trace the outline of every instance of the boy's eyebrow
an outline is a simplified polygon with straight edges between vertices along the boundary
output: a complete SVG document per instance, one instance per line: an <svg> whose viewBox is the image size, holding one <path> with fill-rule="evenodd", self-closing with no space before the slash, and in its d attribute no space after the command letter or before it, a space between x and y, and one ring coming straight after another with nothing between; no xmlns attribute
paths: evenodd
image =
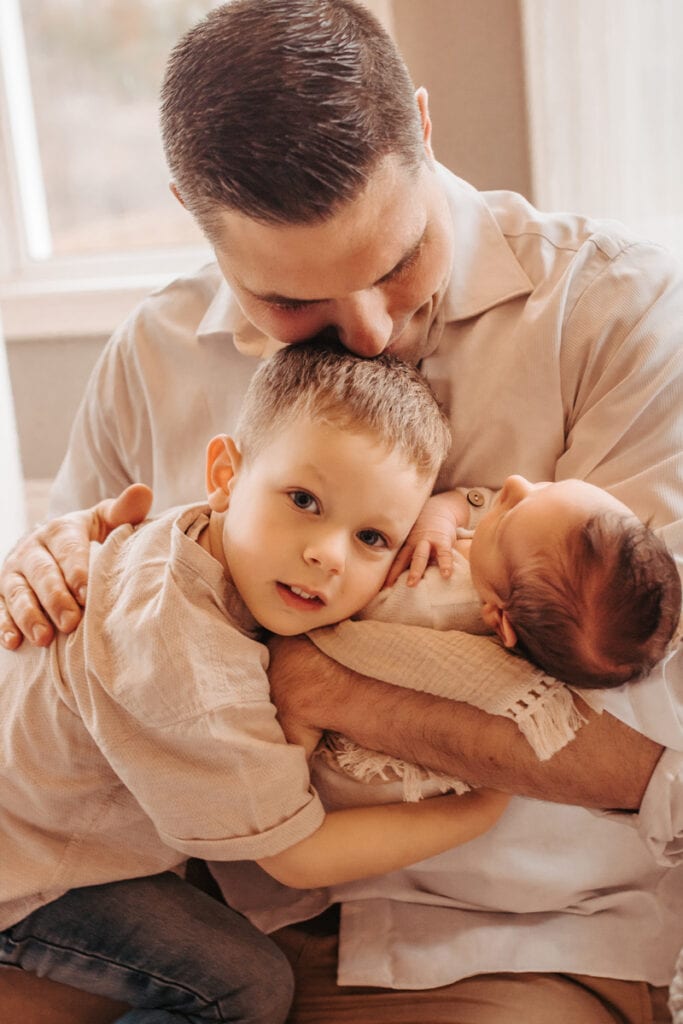
<svg viewBox="0 0 683 1024"><path fill-rule="evenodd" d="M400 273L403 268L411 263L418 253L424 242L428 227L425 227L418 239L410 247L392 268L373 283L372 287L385 283ZM278 304L295 303L300 306L313 305L325 302L330 300L324 298L310 299L302 299L273 292L262 293L250 292L254 298L267 303Z"/></svg>

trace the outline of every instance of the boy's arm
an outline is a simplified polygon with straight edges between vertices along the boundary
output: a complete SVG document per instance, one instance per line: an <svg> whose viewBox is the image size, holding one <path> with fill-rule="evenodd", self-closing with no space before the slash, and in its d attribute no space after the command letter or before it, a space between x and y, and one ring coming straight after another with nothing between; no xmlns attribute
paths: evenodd
<svg viewBox="0 0 683 1024"><path fill-rule="evenodd" d="M438 770L471 783L529 797L596 808L637 810L663 748L606 713L595 715L587 708L581 708L587 720L573 741L547 761L540 762L514 722L504 717L489 715L470 705L391 685L358 674L326 658L306 637L274 638L269 644L271 655L269 674L272 696L286 735L293 738L327 729L343 733L363 747L374 749ZM482 639L456 633L463 673L468 670L465 655L468 642ZM501 673L510 655L491 642L491 659L500 658ZM387 636L395 628L406 631L417 627L387 627ZM447 644L450 634L439 634Z"/></svg>
<svg viewBox="0 0 683 1024"><path fill-rule="evenodd" d="M476 790L460 796L450 795L431 798L419 803L392 804L344 809L327 814L322 824L312 835L278 854L258 861L259 865L281 883L297 888L309 888L343 883L374 875L387 873L413 864L477 837L493 825L506 807L509 797L493 790Z"/></svg>

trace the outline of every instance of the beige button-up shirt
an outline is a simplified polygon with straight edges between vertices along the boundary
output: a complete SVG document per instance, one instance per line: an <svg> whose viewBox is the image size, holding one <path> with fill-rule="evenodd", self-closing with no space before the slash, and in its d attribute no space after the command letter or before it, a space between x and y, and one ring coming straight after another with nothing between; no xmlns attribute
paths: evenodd
<svg viewBox="0 0 683 1024"><path fill-rule="evenodd" d="M587 221L569 214L543 215L513 192L480 193L440 168L454 224L455 252L451 281L442 310L445 324L439 347L423 368L450 414L455 444L439 485L498 488L509 473L518 471L533 480L581 477L610 490L658 529L679 558L683 555L683 281L673 260L661 247L634 239L621 225ZM647 680L606 694L609 712L669 748L654 773L639 815L599 815L577 808L516 798L495 828L472 843L415 868L325 894L308 894L293 912L288 895L268 890L269 927L316 910L331 898L344 900L340 958L340 982L414 988L442 985L463 976L488 971L562 970L667 983L683 938L683 867L669 868L683 854L683 668L679 656L672 657ZM71 445L56 487L54 511L84 506L139 479L154 486L158 507L196 499L204 487L197 453L213 433L231 429L256 355L268 354L270 343L245 322L214 265L177 282L148 299L112 339L96 369L75 424ZM267 891L258 879L255 904Z"/></svg>

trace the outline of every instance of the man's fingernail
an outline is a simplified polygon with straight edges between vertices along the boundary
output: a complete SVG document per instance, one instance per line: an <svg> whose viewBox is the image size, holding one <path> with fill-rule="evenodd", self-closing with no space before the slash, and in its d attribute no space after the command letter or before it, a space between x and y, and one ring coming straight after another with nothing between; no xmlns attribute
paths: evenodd
<svg viewBox="0 0 683 1024"><path fill-rule="evenodd" d="M76 594L78 602L82 605L86 605L85 604L87 593L87 586L84 584L78 588Z"/></svg>
<svg viewBox="0 0 683 1024"><path fill-rule="evenodd" d="M32 628L30 635L34 643L39 645L45 642L49 639L49 631L47 627L43 625L37 625Z"/></svg>
<svg viewBox="0 0 683 1024"><path fill-rule="evenodd" d="M8 647L13 647L16 642L18 638L16 633L8 630L2 634L2 638L3 646Z"/></svg>
<svg viewBox="0 0 683 1024"><path fill-rule="evenodd" d="M63 632L69 632L75 628L81 617L76 612L70 611L66 611L59 616L58 621L59 629Z"/></svg>

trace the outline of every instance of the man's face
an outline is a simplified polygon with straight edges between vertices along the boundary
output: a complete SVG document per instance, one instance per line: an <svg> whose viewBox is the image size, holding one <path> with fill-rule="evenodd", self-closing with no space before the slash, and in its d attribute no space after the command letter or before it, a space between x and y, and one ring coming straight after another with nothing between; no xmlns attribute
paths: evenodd
<svg viewBox="0 0 683 1024"><path fill-rule="evenodd" d="M382 160L363 193L326 222L310 225L267 225L229 209L220 214L221 231L215 250L221 270L248 320L270 337L289 345L332 328L346 348L367 358L386 351L414 364L437 347L439 330L430 332L449 280L452 257L452 233L446 199L432 165L425 161L416 172L407 169L392 155Z"/></svg>
<svg viewBox="0 0 683 1024"><path fill-rule="evenodd" d="M250 459L237 458L229 488L229 499L213 554L226 565L244 601L256 620L273 633L292 635L340 621L361 610L380 590L393 560L431 490L431 480L425 479L398 449L389 450L368 433L356 433L300 415L275 431L272 438Z"/></svg>

